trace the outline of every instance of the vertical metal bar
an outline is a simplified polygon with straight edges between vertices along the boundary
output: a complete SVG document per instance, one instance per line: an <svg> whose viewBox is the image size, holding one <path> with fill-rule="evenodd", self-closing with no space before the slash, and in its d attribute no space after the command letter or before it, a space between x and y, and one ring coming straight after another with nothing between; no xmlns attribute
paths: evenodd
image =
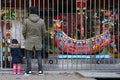
<svg viewBox="0 0 120 80"><path fill-rule="evenodd" d="M31 0L29 0L29 7L33 6L32 5L32 4ZM39 1L40 1L41 0L39 0ZM21 1L20 0L20 2L21 2Z"/></svg>
<svg viewBox="0 0 120 80"><path fill-rule="evenodd" d="M43 19L45 23L45 20L46 16L45 18L46 13L45 10L46 12L45 1L46 0L43 0L43 11L42 9L43 15ZM45 43L45 39L43 37L43 43ZM43 54L45 54L45 49L43 49Z"/></svg>
<svg viewBox="0 0 120 80"><path fill-rule="evenodd" d="M56 10L55 9L55 0L52 0L52 20L54 20ZM53 42L53 46L52 46L54 57L56 55L55 50L54 43L55 45L54 41L55 43L54 38L52 44ZM54 25L54 21L52 21L53 23L52 24ZM53 27L53 33L54 31L54 26Z"/></svg>
<svg viewBox="0 0 120 80"><path fill-rule="evenodd" d="M11 12L12 12L11 7L11 0L10 1L10 8L9 6L10 14L10 29L12 27L12 23L11 18L12 17ZM9 53L8 59L12 56L10 54L12 53ZM10 69L12 66L12 64L10 62ZM11 35L9 39L11 40ZM16 14L15 12L15 16L16 18ZM10 49L8 46L8 50ZM9 60L7 61L11 62ZM10 51L8 51L8 52L9 52Z"/></svg>
<svg viewBox="0 0 120 80"><path fill-rule="evenodd" d="M98 14L99 16L98 17L99 21L98 25L99 23L99 32L101 35L101 24L100 26L101 22L101 19L100 21L101 15L101 0L99 0L99 10L98 8L99 12ZM99 48L99 54L100 52L100 46Z"/></svg>
<svg viewBox="0 0 120 80"><path fill-rule="evenodd" d="M35 8L36 3L36 0L34 0L34 4L33 4Z"/></svg>
<svg viewBox="0 0 120 80"><path fill-rule="evenodd" d="M45 19L45 8L46 10L45 5L45 0L43 0L43 19Z"/></svg>
<svg viewBox="0 0 120 80"><path fill-rule="evenodd" d="M100 4L101 4L101 0L99 0L99 3L97 8L97 10L99 10L98 12L99 12L99 13L97 13L97 11L96 11L95 15L93 16L98 17L99 20L100 21L100 12L101 12L101 5ZM97 29L99 29L99 32L100 32L100 25L99 25L100 23L98 22L98 25L97 22L98 20L96 22L94 27L96 28L97 25L99 28L97 28ZM95 36L100 34L100 33L98 34L98 32L97 31L95 31L97 34L95 34ZM98 51L100 53L100 47ZM95 66L95 69L97 69L97 66ZM95 58L95 61L97 61L97 59ZM97 14L99 14L97 15ZM96 3L97 4L97 3ZM96 18L95 18L96 19ZM96 29L95 30L96 30ZM96 44L96 43L95 44ZM97 64L96 65L97 65Z"/></svg>
<svg viewBox="0 0 120 80"><path fill-rule="evenodd" d="M9 8L10 12L10 24L11 22L11 0L10 0L10 4ZM15 0L15 1L16 1L17 0Z"/></svg>
<svg viewBox="0 0 120 80"><path fill-rule="evenodd" d="M24 1L26 0L21 0L19 4L20 4L19 7L20 11L19 11L21 19L21 23L24 23L24 21L26 17L24 15L26 10L25 6L25 2ZM32 0L27 0L29 1L29 6L27 12L28 10L28 16L29 14L29 9L31 6L31 5L30 1ZM24 50L24 57L26 57L26 50ZM25 45L23 45L24 47L25 47ZM23 5L23 3L24 3L24 4ZM24 48L24 49L25 49L25 48Z"/></svg>
<svg viewBox="0 0 120 80"><path fill-rule="evenodd" d="M19 16L19 20L21 24L19 25L22 26L22 21L23 23L22 18L22 10L21 5L22 7L22 3L23 2L19 1L19 11L18 12ZM23 59L25 56L25 51L23 47L20 48L24 50L22 54L23 54ZM20 41L21 45L23 42L22 36L21 35ZM22 30L21 29L21 31L22 31ZM22 35L22 32L21 33ZM23 46L24 45L22 45L22 46Z"/></svg>
<svg viewBox="0 0 120 80"><path fill-rule="evenodd" d="M57 16L60 16L61 18L60 9L59 11L60 7L60 1L62 0L57 0ZM59 52L57 52L57 55L59 55ZM60 18L60 20L61 20L61 19Z"/></svg>
<svg viewBox="0 0 120 80"><path fill-rule="evenodd" d="M105 11L105 0L103 0L103 8ZM105 14L104 17L105 19Z"/></svg>
<svg viewBox="0 0 120 80"><path fill-rule="evenodd" d="M2 4L1 6L1 0L0 1L0 15L2 14L1 9ZM1 21L1 17L0 16L0 21ZM1 23L0 25L1 27Z"/></svg>
<svg viewBox="0 0 120 80"><path fill-rule="evenodd" d="M105 14L105 0L101 1L101 2L103 5L103 7L102 7L104 11ZM103 15L103 19L105 19L105 15ZM103 34L103 29L102 32ZM102 6L102 5L101 4L101 6ZM102 27L103 27L103 26L102 25ZM104 49L103 48L103 50L104 50ZM103 64L104 64L104 63L103 62Z"/></svg>
<svg viewBox="0 0 120 80"><path fill-rule="evenodd" d="M74 16L73 11L73 0L71 0L71 32L70 37L72 37L73 29L73 14Z"/></svg>
<svg viewBox="0 0 120 80"><path fill-rule="evenodd" d="M85 11L85 16L84 14L85 18L85 26L84 24L85 28L85 39L87 39L87 30L88 32L87 26L88 22L87 21L88 17L87 8L87 0L84 2L86 2L85 7L86 8ZM88 59L87 58L85 62L86 65L85 66L87 70L87 63Z"/></svg>
<svg viewBox="0 0 120 80"><path fill-rule="evenodd" d="M94 16L97 17L98 17L97 14L101 15L100 14L101 8L100 9L101 5L100 1L102 0L100 0L99 3L99 11L97 12L99 12L98 14L95 9L95 13ZM95 36L99 34L96 34L97 33L96 28L96 22L97 22L95 17L95 27L94 25L95 30ZM99 59L96 59L95 57L95 61L100 60L100 56L99 55ZM96 68L97 64L96 64L95 63L96 67L95 65L95 69L97 69L97 66ZM100 48L99 49L98 53L99 52L98 54L100 54ZM99 18L100 20L100 15ZM100 27L100 26L99 25L99 27ZM95 44L96 44L96 43L95 42ZM96 54L95 55L96 57Z"/></svg>
<svg viewBox="0 0 120 80"><path fill-rule="evenodd" d="M107 7L106 4L106 0L104 0L104 10L108 10L105 8ZM104 65L105 63L105 58L103 63ZM107 47L103 46L106 48L108 48L108 45ZM105 19L105 16L104 17ZM104 53L103 52L103 54L104 54Z"/></svg>
<svg viewBox="0 0 120 80"><path fill-rule="evenodd" d="M40 0L38 0L38 4L39 16L40 16L41 9Z"/></svg>
<svg viewBox="0 0 120 80"><path fill-rule="evenodd" d="M18 12L18 18L20 19L18 19L20 23L20 26L22 26L22 23L21 25L22 21L22 17L21 12L22 14L21 7L21 2L23 1L19 1L19 5ZM20 34L20 41L21 45L22 43L23 39L22 41L22 36ZM23 52L22 54L24 54ZM22 47L21 46L21 48L22 48ZM23 56L24 58L24 55Z"/></svg>
<svg viewBox="0 0 120 80"><path fill-rule="evenodd" d="M50 22L49 23L50 18L49 15L50 17L49 12L50 12L49 8L50 10L49 5L50 1L48 0L48 4L47 15L48 13L47 18L47 26L49 30L49 26ZM50 41L49 37L47 38L48 42L47 44L50 45L49 41ZM47 52L49 53L47 53L49 57L50 55L49 49ZM53 66L52 68L54 69ZM47 34L48 34L48 33L47 32ZM53 64L54 64L54 63L53 62Z"/></svg>
<svg viewBox="0 0 120 80"><path fill-rule="evenodd" d="M66 9L67 21L67 27L66 25L67 29L67 36L68 34L68 0L66 0ZM66 63L67 61L67 69L70 67L68 66L69 64L68 60L69 61L68 57ZM67 56L68 54L68 49L67 51Z"/></svg>
<svg viewBox="0 0 120 80"><path fill-rule="evenodd" d="M62 30L63 32L63 28L64 24L63 26L64 21L63 23L64 17L64 6L65 8L64 3L66 1L62 0L61 7L62 5L62 11L61 15L62 19ZM62 67L61 70L65 69L64 68L64 61L65 60L61 59L59 60L61 64L59 65ZM63 49L62 51L61 51L63 55L64 53Z"/></svg>
<svg viewBox="0 0 120 80"><path fill-rule="evenodd" d="M63 4L64 4L64 0L62 0L62 15L61 13L62 19L62 21L63 21L64 17L63 19L64 15L63 17L64 12L63 14L64 9L64 5ZM65 60L61 60L62 65L61 63L62 66L62 71L64 67L64 65L63 67L64 61ZM62 30L63 30L63 24L64 22L62 22ZM64 51L62 49L62 54L64 54Z"/></svg>
<svg viewBox="0 0 120 80"><path fill-rule="evenodd" d="M86 35L87 31L87 28L86 30L87 27L86 28L87 25L87 18L86 20L87 14L87 10L86 12L87 6L87 0L85 0L85 8L84 6L85 10L84 8L85 11L83 12L84 14L83 13L84 17L85 18L83 18L85 22L84 25L84 38L86 41L87 38L86 37L87 33ZM84 61L84 64L86 70L87 68L87 57ZM87 53L86 54L87 56ZM86 64L86 65L85 66L85 64Z"/></svg>
<svg viewBox="0 0 120 80"><path fill-rule="evenodd" d="M5 67L3 68L6 68L6 62L7 64L6 59L7 55L6 48L5 46L5 56L4 54L5 58L4 56L5 60ZM7 21L5 20L4 21L4 26L5 24L4 28L6 29L6 25ZM5 0L4 4L5 4L4 8L5 7L4 9L6 10L6 0ZM6 18L6 12L5 14L5 18ZM5 39L5 43L6 45L6 41ZM5 34L3 35L5 36ZM3 37L5 38L7 37ZM5 33L5 32L4 31L4 33Z"/></svg>
<svg viewBox="0 0 120 80"><path fill-rule="evenodd" d="M99 1L99 5L98 3L97 9L99 13L96 12L95 16L99 19L99 20L96 21L96 26L94 27L98 26L99 28L96 29L99 29L98 31L99 31L99 32L95 32L97 33L98 36L100 33L100 15L101 9L100 3L101 4L100 0ZM100 47L98 51L100 54ZM97 4L97 3L96 2L96 4ZM97 23L98 23L98 24L97 25ZM99 34L98 35L98 33L99 33ZM96 59L95 58L95 60L96 60ZM97 70L97 67L96 68Z"/></svg>
<svg viewBox="0 0 120 80"><path fill-rule="evenodd" d="M57 0L57 16L59 16L59 0Z"/></svg>
<svg viewBox="0 0 120 80"><path fill-rule="evenodd" d="M96 33L96 18L97 14L96 9L96 0L94 0L94 12L93 10L94 14L94 25L92 26L94 29L94 34L95 32L94 36L98 35ZM94 66L96 71L96 64ZM93 44L96 45L96 44L97 43ZM96 55L96 54L97 53L93 54ZM93 36L92 35L92 37L93 37ZM95 41L95 40L94 39L94 41ZM95 60L96 60L96 59L95 58Z"/></svg>
<svg viewBox="0 0 120 80"><path fill-rule="evenodd" d="M76 18L78 18L77 5L77 0L76 1L76 13L75 11L76 15L75 13L76 17L75 16L76 20L75 26L76 24L75 29L76 31L77 29L78 19ZM76 61L76 65L75 63L76 67L76 72L78 68L78 63L77 65L78 61L78 58ZM75 35L76 35L76 34L75 33Z"/></svg>
<svg viewBox="0 0 120 80"><path fill-rule="evenodd" d="M73 32L73 14L74 16L73 11L73 0L71 0L71 29L70 33L71 31L70 37L73 37L71 35ZM71 63L69 64L71 64L71 68L70 69L74 68L73 67L73 64L72 63L73 59L71 59ZM73 54L73 53L72 52L72 54Z"/></svg>
<svg viewBox="0 0 120 80"><path fill-rule="evenodd" d="M45 2L44 1L46 0L38 0L38 5L39 3L38 7L39 11L39 16L43 18L43 19L46 24L45 19L45 9L44 11L45 7L44 4L45 6ZM46 55L44 47L43 49L42 53L43 51L43 57L42 55L43 58L43 62L45 59L45 55ZM45 40L43 36L42 39L43 37L43 44L45 44ZM47 26L45 23L45 28ZM46 71L48 68L47 66L47 68ZM44 64L43 65L44 67Z"/></svg>
<svg viewBox="0 0 120 80"><path fill-rule="evenodd" d="M17 3L16 5L16 0L15 1L15 5L14 9L15 13L15 22L16 20L16 12L17 8L16 10ZM15 39L17 36L16 32L17 33L15 28ZM10 10L11 10L11 9L10 8ZM11 22L11 21L10 20L10 22Z"/></svg>
<svg viewBox="0 0 120 80"><path fill-rule="evenodd" d="M78 9L77 11L78 7L76 6L78 6L77 2L79 1L77 0L75 0L76 7L75 5L76 8L74 9L76 9L75 14L75 20L76 20L75 24L75 28L73 28L72 37L75 38L73 37L74 35L75 30L77 30L78 18L77 19L78 15L78 11L77 13ZM75 68L76 66L76 72L78 68L78 62L77 64L78 59L74 59L76 60L75 66L76 64ZM75 35L76 35L76 34L75 33ZM76 54L77 54L77 53L76 52Z"/></svg>
<svg viewBox="0 0 120 80"><path fill-rule="evenodd" d="M92 19L92 0L90 0L90 38L91 36L91 29L92 23L91 25Z"/></svg>
<svg viewBox="0 0 120 80"><path fill-rule="evenodd" d="M118 51L117 49L118 53L118 59L119 57L118 61L120 64L120 3L119 5L120 1L118 0L118 14L117 12L118 18L118 32L117 30L118 34L118 43L117 47L118 45Z"/></svg>
<svg viewBox="0 0 120 80"><path fill-rule="evenodd" d="M24 0L24 19L26 15L26 0Z"/></svg>
<svg viewBox="0 0 120 80"><path fill-rule="evenodd" d="M82 25L83 27L82 23L83 24L81 20L82 15L81 17L82 14L83 16L83 10L81 6L79 10L80 11L79 18L80 28L80 32L81 30ZM80 59L81 63L80 67L82 70L82 58L81 61ZM82 1L84 0L80 0L80 4L82 7ZM81 41L82 39L82 34L80 33L81 36L80 37ZM76 34L78 40L78 31ZM78 29L78 23L77 25L77 31ZM77 65L78 65L78 64L77 63Z"/></svg>
<svg viewBox="0 0 120 80"><path fill-rule="evenodd" d="M60 16L59 11L59 0L57 0L57 9L56 7L57 11L57 16ZM58 51L56 53L56 47L55 49L55 53L58 55L59 54ZM59 45L57 42L57 47ZM59 18L58 17L58 19L59 19ZM53 54L54 54L54 53L53 52Z"/></svg>
<svg viewBox="0 0 120 80"><path fill-rule="evenodd" d="M106 0L104 0L103 4L104 2L104 10L106 11L107 10L105 4L106 4ZM104 50L106 48L104 45ZM105 20L105 16L104 14L104 18ZM105 64L105 60L104 63L102 64ZM103 32L102 31L102 33L103 33ZM100 60L101 60L101 59L100 58Z"/></svg>
<svg viewBox="0 0 120 80"><path fill-rule="evenodd" d="M92 23L91 25L92 19L91 20L92 16L92 0L90 0L90 12L89 10L90 14L90 38L91 36L91 29ZM92 69L92 64L90 64L90 69ZM90 62L92 62L92 58L90 58Z"/></svg>
<svg viewBox="0 0 120 80"><path fill-rule="evenodd" d="M115 11L114 13L115 9L115 0L113 0L113 23L115 26L115 17L114 19L115 15ZM115 29L114 31L115 27L114 25L113 28L113 37L115 40ZM113 59L113 65L115 62L115 57ZM114 53L115 53L114 49L113 52ZM115 56L115 54L113 55Z"/></svg>
<svg viewBox="0 0 120 80"><path fill-rule="evenodd" d="M110 0L108 0L108 10L110 10ZM109 58L109 63L107 64L110 64L110 60ZM110 46L109 47L110 49Z"/></svg>
<svg viewBox="0 0 120 80"><path fill-rule="evenodd" d="M21 15L24 21L25 17L24 15L25 15L26 7L25 7L25 0L24 1L21 1L21 7L22 7L22 4L23 4L23 10L21 10L21 13L22 15ZM30 1L30 0L29 0ZM24 3L24 4L23 3ZM29 12L28 13L29 13Z"/></svg>
<svg viewBox="0 0 120 80"><path fill-rule="evenodd" d="M94 15L95 19L94 17L94 23L95 27L96 27L96 15L97 17L96 13L97 15L96 8L96 0L94 0ZM96 28L95 28L94 33L95 31L95 35L94 36L98 35L96 33Z"/></svg>
<svg viewBox="0 0 120 80"><path fill-rule="evenodd" d="M115 32L116 34L115 30L115 26L116 28L115 23L115 14L116 16L115 7L115 0L113 0L113 24L114 22L113 30L114 40L115 38ZM116 61L115 57L114 56L114 62L113 62L115 65ZM115 51L113 49L114 55L115 55ZM115 40L115 42L116 42L116 41Z"/></svg>
<svg viewBox="0 0 120 80"><path fill-rule="evenodd" d="M2 25L1 16L0 18L0 32L1 40L0 44L1 42L0 53L0 69L2 69L2 28L1 23ZM1 5L1 0L0 1L0 16L2 14Z"/></svg>
<svg viewBox="0 0 120 80"><path fill-rule="evenodd" d="M113 6L113 3L111 3L112 2L112 0L108 0L108 6L109 8L105 10L112 11L111 6ZM111 62L113 62L113 57L111 59L109 59L109 64L111 64ZM111 36L113 37L113 34L110 33ZM114 55L113 52L112 53ZM110 30L113 31L113 30ZM113 27L112 28L113 29ZM109 47L111 47L109 46ZM111 5L112 4L112 5Z"/></svg>

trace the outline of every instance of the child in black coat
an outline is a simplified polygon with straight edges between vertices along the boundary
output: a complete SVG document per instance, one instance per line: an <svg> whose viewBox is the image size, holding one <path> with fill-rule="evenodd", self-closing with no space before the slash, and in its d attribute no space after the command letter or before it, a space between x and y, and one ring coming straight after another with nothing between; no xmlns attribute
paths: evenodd
<svg viewBox="0 0 120 80"><path fill-rule="evenodd" d="M21 67L22 59L22 55L20 47L20 45L16 39L12 39L12 44L10 44L11 52L12 57L13 69L13 74L21 74Z"/></svg>

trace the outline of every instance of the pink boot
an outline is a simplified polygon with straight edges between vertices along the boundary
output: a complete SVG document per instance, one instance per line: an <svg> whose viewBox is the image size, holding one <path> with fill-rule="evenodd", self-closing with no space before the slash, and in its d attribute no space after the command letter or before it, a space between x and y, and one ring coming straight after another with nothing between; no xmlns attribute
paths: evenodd
<svg viewBox="0 0 120 80"><path fill-rule="evenodd" d="M17 74L21 74L21 64L17 64Z"/></svg>
<svg viewBox="0 0 120 80"><path fill-rule="evenodd" d="M16 74L17 70L16 69L17 64L13 64L13 74Z"/></svg>

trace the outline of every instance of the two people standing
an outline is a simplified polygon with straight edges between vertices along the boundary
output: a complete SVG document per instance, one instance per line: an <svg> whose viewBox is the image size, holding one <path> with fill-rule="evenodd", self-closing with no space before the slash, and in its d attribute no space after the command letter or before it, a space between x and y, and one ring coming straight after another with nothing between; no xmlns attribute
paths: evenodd
<svg viewBox="0 0 120 80"><path fill-rule="evenodd" d="M28 18L26 18L23 22L22 34L25 40L25 47L26 53L27 63L25 73L26 77L27 76L31 75L32 63L31 64L32 60L32 53L35 52L36 56L37 54L38 66L38 73L39 75L43 75L42 59L42 37L44 36L46 28L45 29L45 24L44 20L40 18L37 14L38 14L38 12L37 8L33 7L30 7L29 11L29 15ZM20 45L17 45L18 44L19 44L17 40L18 39L12 39L11 43L12 41L12 43L10 47L11 47L12 60L13 66L13 74L21 74L21 68L22 58L22 54L20 50ZM16 45L18 46L17 48Z"/></svg>

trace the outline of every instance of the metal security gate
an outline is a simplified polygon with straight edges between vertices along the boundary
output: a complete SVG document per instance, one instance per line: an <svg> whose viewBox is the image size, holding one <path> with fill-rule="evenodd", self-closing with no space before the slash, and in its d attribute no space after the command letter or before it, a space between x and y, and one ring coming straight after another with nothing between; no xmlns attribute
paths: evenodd
<svg viewBox="0 0 120 80"><path fill-rule="evenodd" d="M67 70L71 70L75 71L82 70L120 70L120 48L119 50L120 44L120 27L119 13L120 7L120 1L118 0L0 0L0 60L1 64L0 65L1 69L5 70L10 69L12 68L12 64L11 59L12 59L10 50L9 46L11 42L11 36L14 36L14 38L18 39L19 43L21 44L21 48L23 56L23 59L25 59L24 43L24 39L22 37L21 33L22 23L24 19L28 17L29 13L29 7L33 6L37 8L38 10L38 15L45 20L46 26L46 34L44 35L43 42L43 65L45 70L61 70L59 71ZM33 54L33 69L36 69L37 63L35 58L35 54ZM11 31L15 35L10 35ZM25 63L23 63L24 67Z"/></svg>

